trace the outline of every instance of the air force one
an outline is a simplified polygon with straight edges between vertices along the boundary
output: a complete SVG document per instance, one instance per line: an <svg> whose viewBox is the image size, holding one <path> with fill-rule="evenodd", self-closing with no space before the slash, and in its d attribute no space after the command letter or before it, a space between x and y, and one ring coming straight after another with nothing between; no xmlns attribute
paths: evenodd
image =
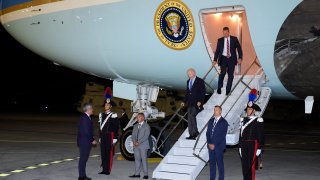
<svg viewBox="0 0 320 180"><path fill-rule="evenodd" d="M172 179L195 179L208 160L208 154L205 150L205 130L215 104L221 104L224 110L223 114L229 122L227 144L234 145L238 143L239 135L239 119L248 100L248 94L254 88L260 92L255 100L262 110L258 115L262 115L271 97L285 99L305 99L307 113L311 112L314 99L320 98L320 3L316 0L161 0L0 0L1 23L12 36L27 48L59 65L96 76L114 80L113 89L115 96L133 101L132 108L134 114L126 128L126 135L121 138L121 152L128 159L133 157L131 137L132 125L135 121L135 113L144 111L149 119L155 119L165 115L151 104L156 101L160 88L181 90L186 88L186 70L191 67L197 70L197 75L205 79L208 93L213 93L197 116L198 129L201 130L196 142L185 140L189 132L185 130L169 152L163 153L163 145L167 138L163 138L166 125L153 136L153 151L164 158L153 173L153 178ZM237 36L243 48L243 62L237 68L231 96L220 95L215 92L219 68L212 66L217 40L222 34L223 26L229 26L232 35ZM185 117L179 115L180 121Z"/></svg>
<svg viewBox="0 0 320 180"><path fill-rule="evenodd" d="M183 0L80 0L1 0L1 23L10 34L22 44L34 52L56 63L69 68L97 76L128 84L148 83L162 88L175 89L185 89L186 69L192 67L196 69L200 77L205 75L211 65L217 40L222 34L222 26L230 26L231 34L237 36L243 46L244 56L244 62L241 68L242 73L256 56L268 80L263 86L271 87L273 98L303 99L309 96L320 97L319 53L320 9L318 0Z"/></svg>

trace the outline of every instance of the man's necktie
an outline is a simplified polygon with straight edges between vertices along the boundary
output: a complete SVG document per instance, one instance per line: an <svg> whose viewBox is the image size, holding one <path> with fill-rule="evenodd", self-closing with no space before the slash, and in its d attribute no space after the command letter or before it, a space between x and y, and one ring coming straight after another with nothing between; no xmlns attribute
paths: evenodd
<svg viewBox="0 0 320 180"><path fill-rule="evenodd" d="M214 130L217 123L217 120L215 118L213 125L211 133L211 138L213 136Z"/></svg>
<svg viewBox="0 0 320 180"><path fill-rule="evenodd" d="M189 82L189 90L193 89L192 88L192 79L190 79Z"/></svg>
<svg viewBox="0 0 320 180"><path fill-rule="evenodd" d="M229 38L227 38L227 58L230 58L231 57L230 52L230 47Z"/></svg>
<svg viewBox="0 0 320 180"><path fill-rule="evenodd" d="M138 124L138 128L137 137L136 141L138 141L140 129L141 128L141 124Z"/></svg>

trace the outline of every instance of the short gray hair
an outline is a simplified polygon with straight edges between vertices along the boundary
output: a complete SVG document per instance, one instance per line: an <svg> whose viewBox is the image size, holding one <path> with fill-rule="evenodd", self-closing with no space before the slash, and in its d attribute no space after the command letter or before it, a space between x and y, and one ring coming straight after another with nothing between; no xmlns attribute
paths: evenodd
<svg viewBox="0 0 320 180"><path fill-rule="evenodd" d="M83 112L87 112L91 107L92 109L92 104L90 103L85 103L83 106L83 110L82 108Z"/></svg>
<svg viewBox="0 0 320 180"><path fill-rule="evenodd" d="M196 75L196 72L194 68L191 68L187 69L187 72L191 71L195 73Z"/></svg>

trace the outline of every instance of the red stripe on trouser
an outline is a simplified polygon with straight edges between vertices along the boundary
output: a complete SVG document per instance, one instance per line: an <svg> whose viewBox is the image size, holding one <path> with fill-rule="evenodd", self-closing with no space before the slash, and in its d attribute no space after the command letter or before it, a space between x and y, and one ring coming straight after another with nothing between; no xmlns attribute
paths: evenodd
<svg viewBox="0 0 320 180"><path fill-rule="evenodd" d="M109 153L110 157L110 162L109 169L109 173L111 173L112 166L113 160L113 150L114 146L113 146L114 132L111 132L111 142L110 153L109 151L110 155Z"/></svg>
<svg viewBox="0 0 320 180"><path fill-rule="evenodd" d="M258 147L258 143L256 139L254 142L254 150L252 164L252 168L251 166L252 172L252 180L255 180L255 166L257 158L256 154Z"/></svg>

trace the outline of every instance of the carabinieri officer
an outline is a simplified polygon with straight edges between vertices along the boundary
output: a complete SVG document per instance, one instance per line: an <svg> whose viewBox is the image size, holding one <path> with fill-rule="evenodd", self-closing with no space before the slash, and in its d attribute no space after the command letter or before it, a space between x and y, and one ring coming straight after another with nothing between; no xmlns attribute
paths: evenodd
<svg viewBox="0 0 320 180"><path fill-rule="evenodd" d="M112 112L111 111L112 106L110 101L106 101L105 106L105 112L99 114L100 134L100 138L101 158L102 163L101 161L102 171L98 174L102 174L109 175L111 172L113 159L114 151L114 144L116 143L117 139L117 134L119 126L119 122L117 116L117 114Z"/></svg>
<svg viewBox="0 0 320 180"><path fill-rule="evenodd" d="M256 104L250 101L248 104L246 109L247 117L243 118L241 118L241 127L239 145L239 152L241 159L242 165L243 179L246 180L254 180L255 178L255 164L257 160L257 156L259 156L261 152L262 147L264 143L263 140L263 118L257 117L255 114L256 111L261 111L260 107Z"/></svg>

